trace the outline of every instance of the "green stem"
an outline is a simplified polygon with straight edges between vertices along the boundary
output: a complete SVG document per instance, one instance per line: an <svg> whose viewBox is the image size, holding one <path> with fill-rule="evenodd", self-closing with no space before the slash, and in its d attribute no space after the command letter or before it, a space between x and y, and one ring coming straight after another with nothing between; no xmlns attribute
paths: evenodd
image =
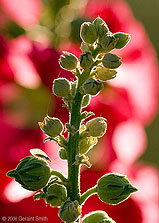
<svg viewBox="0 0 159 223"><path fill-rule="evenodd" d="M80 120L81 104L83 96L81 95L79 91L79 87L78 86L77 90L71 112L70 117L70 124L73 129L74 130L69 133L68 146L68 150L67 148L68 154L68 197L70 197L71 200L78 200L79 202L80 194L80 175L79 170L80 166L74 164L76 156L77 155L79 154L79 131L81 119Z"/></svg>
<svg viewBox="0 0 159 223"><path fill-rule="evenodd" d="M58 171L54 170L52 170L51 172L51 176L52 175L59 177L63 182L68 182L68 179L63 176L63 174Z"/></svg>
<svg viewBox="0 0 159 223"><path fill-rule="evenodd" d="M96 193L97 193L97 187L95 184L95 186L89 189L84 193L83 194L81 197L80 201L80 205L81 204L87 200L90 196Z"/></svg>

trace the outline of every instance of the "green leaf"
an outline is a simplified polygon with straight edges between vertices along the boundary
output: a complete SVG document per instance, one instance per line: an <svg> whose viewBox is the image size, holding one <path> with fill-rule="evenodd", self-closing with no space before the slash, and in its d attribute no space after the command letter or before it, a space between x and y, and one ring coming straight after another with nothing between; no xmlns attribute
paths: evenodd
<svg viewBox="0 0 159 223"><path fill-rule="evenodd" d="M47 160L51 162L51 160L47 155L45 152L40 149L31 149L30 152L33 156L36 156Z"/></svg>

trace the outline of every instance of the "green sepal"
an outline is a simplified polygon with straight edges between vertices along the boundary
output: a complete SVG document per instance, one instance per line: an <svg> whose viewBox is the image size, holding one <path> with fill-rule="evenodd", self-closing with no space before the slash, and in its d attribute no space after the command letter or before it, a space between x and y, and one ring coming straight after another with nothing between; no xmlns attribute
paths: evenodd
<svg viewBox="0 0 159 223"><path fill-rule="evenodd" d="M45 199L46 197L45 193L39 192L37 193L33 196L34 201L35 200Z"/></svg>
<svg viewBox="0 0 159 223"><path fill-rule="evenodd" d="M90 111L90 112L85 111L81 113L81 120L84 120L92 116L92 115L96 115L94 113Z"/></svg>
<svg viewBox="0 0 159 223"><path fill-rule="evenodd" d="M47 160L51 162L51 160L44 151L43 151L39 149L31 149L30 152L32 155L36 157L36 156Z"/></svg>
<svg viewBox="0 0 159 223"><path fill-rule="evenodd" d="M113 36L117 39L117 43L115 47L116 49L120 49L126 46L127 44L130 40L130 34L118 32L119 33L115 33Z"/></svg>
<svg viewBox="0 0 159 223"><path fill-rule="evenodd" d="M76 161L72 164L77 165L81 165L79 164L87 166L89 169L92 165L89 160L89 157L83 154L79 155L76 155L75 160Z"/></svg>
<svg viewBox="0 0 159 223"><path fill-rule="evenodd" d="M90 103L91 97L88 93L88 95L85 95L83 98L81 107L84 108L88 106Z"/></svg>
<svg viewBox="0 0 159 223"><path fill-rule="evenodd" d="M50 137L46 137L44 140L44 144L46 141L54 141L54 138Z"/></svg>

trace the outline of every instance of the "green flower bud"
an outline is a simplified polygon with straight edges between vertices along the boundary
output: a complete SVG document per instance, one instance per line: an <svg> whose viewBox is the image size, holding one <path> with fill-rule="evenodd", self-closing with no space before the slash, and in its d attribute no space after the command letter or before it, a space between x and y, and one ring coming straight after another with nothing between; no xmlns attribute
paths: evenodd
<svg viewBox="0 0 159 223"><path fill-rule="evenodd" d="M63 201L65 201L67 196L67 192L65 186L64 186L60 184L55 183L51 185L47 188L46 195L46 197L45 198L47 203L50 203L50 205L56 207L54 206L59 206L61 205Z"/></svg>
<svg viewBox="0 0 159 223"><path fill-rule="evenodd" d="M109 29L107 25L104 21L105 20L103 20L99 17L97 17L93 22L97 31L98 36L101 38L104 36L102 35L105 35L109 30Z"/></svg>
<svg viewBox="0 0 159 223"><path fill-rule="evenodd" d="M68 200L64 202L61 206L59 210L59 213L58 214L61 220L68 223L71 223L77 220L81 213L81 209L79 204L77 200L73 201L72 202L69 198Z"/></svg>
<svg viewBox="0 0 159 223"><path fill-rule="evenodd" d="M121 60L121 58L114 54L108 53L109 54L105 54L102 60L102 63L104 67L112 69L118 68L121 64L120 58Z"/></svg>
<svg viewBox="0 0 159 223"><path fill-rule="evenodd" d="M22 187L28 190L35 191L39 190L46 186L46 185L48 182L51 175L50 167L48 166L47 162L42 159L31 156L30 156L21 160L21 162L17 167L15 170L12 170L7 173L7 176L12 177L14 177L16 181L22 185Z"/></svg>
<svg viewBox="0 0 159 223"><path fill-rule="evenodd" d="M91 96L90 95L86 95L83 97L82 104L82 108L86 107L90 104Z"/></svg>
<svg viewBox="0 0 159 223"><path fill-rule="evenodd" d="M81 51L84 53L86 53L90 51L91 45L88 44L84 42L82 42L81 45Z"/></svg>
<svg viewBox="0 0 159 223"><path fill-rule="evenodd" d="M82 94L89 94L93 96L97 95L102 89L103 87L103 83L92 78L89 78L81 87L80 89Z"/></svg>
<svg viewBox="0 0 159 223"><path fill-rule="evenodd" d="M117 73L115 70L111 70L107 68L103 67L98 67L96 70L96 75L99 80L104 82L108 80L112 79L116 77L116 73Z"/></svg>
<svg viewBox="0 0 159 223"><path fill-rule="evenodd" d="M83 219L82 220L83 223L115 223L115 221L114 221L110 218L106 212L102 211L95 211L93 212L88 213L90 214L85 215Z"/></svg>
<svg viewBox="0 0 159 223"><path fill-rule="evenodd" d="M87 70L92 66L93 62L93 58L91 53L89 52L81 54L79 58L80 60L80 65L83 69Z"/></svg>
<svg viewBox="0 0 159 223"><path fill-rule="evenodd" d="M70 83L66 78L57 78L59 79L55 79L53 83L53 92L56 96L61 97L65 97L69 95L70 93L71 88Z"/></svg>
<svg viewBox="0 0 159 223"><path fill-rule="evenodd" d="M130 194L137 191L137 189L131 185L127 178L123 175L111 173L109 174L107 174L100 178L97 183L97 193L99 197L102 201L106 203L115 205L129 198Z"/></svg>
<svg viewBox="0 0 159 223"><path fill-rule="evenodd" d="M93 119L92 119L86 123L86 130L90 136L97 137L98 137L98 138L103 136L106 132L107 128L107 124L105 120L106 119L102 117L98 117Z"/></svg>
<svg viewBox="0 0 159 223"><path fill-rule="evenodd" d="M96 137L91 137L93 136L89 137L85 137L80 140L79 147L80 154L85 154L90 150L97 144L98 140Z"/></svg>
<svg viewBox="0 0 159 223"><path fill-rule="evenodd" d="M126 46L130 39L130 35L126 33L122 33L118 32L119 33L115 33L113 36L118 40L116 45L115 46L116 49L120 49Z"/></svg>
<svg viewBox="0 0 159 223"><path fill-rule="evenodd" d="M101 45L103 49L105 49L109 48L109 45L111 41L111 39L109 35L104 35L102 38Z"/></svg>
<svg viewBox="0 0 159 223"><path fill-rule="evenodd" d="M114 49L117 43L117 41L119 40L114 37L110 35L103 35L101 42L101 47L102 45L103 52L107 53L111 51L113 49Z"/></svg>
<svg viewBox="0 0 159 223"><path fill-rule="evenodd" d="M53 138L58 136L63 130L63 125L61 121L57 118L52 117L54 118L52 118L48 116L47 115L44 119L44 123L40 122L39 121L39 125L42 131L47 135Z"/></svg>
<svg viewBox="0 0 159 223"><path fill-rule="evenodd" d="M67 160L67 153L66 149L62 148L59 150L59 157L63 160Z"/></svg>
<svg viewBox="0 0 159 223"><path fill-rule="evenodd" d="M91 44L92 44L96 41L97 37L97 34L96 29L94 25L95 24L93 24L89 22L84 22L81 26L80 33L81 39L85 42Z"/></svg>
<svg viewBox="0 0 159 223"><path fill-rule="evenodd" d="M76 56L71 53L67 52L64 52L64 54L60 56L59 62L62 68L66 70L74 70L77 66L78 60Z"/></svg>

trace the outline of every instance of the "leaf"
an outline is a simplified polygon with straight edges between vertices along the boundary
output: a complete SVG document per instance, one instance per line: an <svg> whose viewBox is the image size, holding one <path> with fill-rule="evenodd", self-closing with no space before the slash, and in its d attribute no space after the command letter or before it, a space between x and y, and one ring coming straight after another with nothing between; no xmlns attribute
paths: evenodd
<svg viewBox="0 0 159 223"><path fill-rule="evenodd" d="M31 149L30 152L33 156L36 156L47 160L51 162L51 160L47 155L45 152L40 149Z"/></svg>

